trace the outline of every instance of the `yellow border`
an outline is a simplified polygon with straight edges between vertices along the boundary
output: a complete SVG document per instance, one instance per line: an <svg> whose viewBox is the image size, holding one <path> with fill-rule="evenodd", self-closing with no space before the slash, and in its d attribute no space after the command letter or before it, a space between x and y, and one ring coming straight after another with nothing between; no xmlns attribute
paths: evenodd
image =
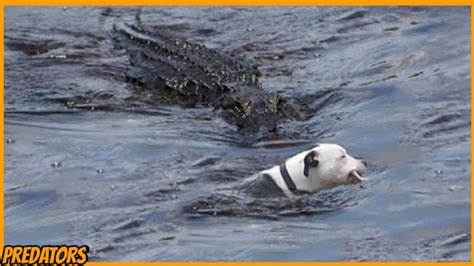
<svg viewBox="0 0 474 266"><path fill-rule="evenodd" d="M4 63L4 6L23 5L91 5L180 5L288 5L357 5L370 6L393 5L438 5L461 6L471 6L471 262L444 262L450 266L463 266L472 265L472 249L474 242L472 235L474 227L472 221L474 212L472 192L474 189L472 174L474 170L472 159L474 145L472 141L472 134L474 130L473 120L474 116L472 109L474 101L472 100L474 82L472 78L472 69L474 65L472 60L474 37L472 33L472 25L474 25L474 12L471 1L467 0L419 0L415 1L403 0L332 0L328 1L318 0L243 0L236 2L228 0L182 0L178 3L174 3L168 0L156 0L158 1L144 0L127 1L121 0L70 0L66 1L28 0L5 0L0 7L0 29L1 35L0 42L2 49L0 52L0 60ZM276 265L320 265L327 266L331 265L354 264L353 262L240 262L148 262L144 263L128 262L91 262L86 265L147 265L156 264L169 266L188 265L197 266L220 265ZM4 134L0 134L0 148L2 155L0 159L0 164L2 167L2 173L0 177L0 247L4 246ZM0 128L4 133L4 64L1 64L0 85L0 91L2 96L0 100ZM413 262L362 262L357 265L389 265L412 264ZM439 262L415 262L418 266L439 265Z"/></svg>

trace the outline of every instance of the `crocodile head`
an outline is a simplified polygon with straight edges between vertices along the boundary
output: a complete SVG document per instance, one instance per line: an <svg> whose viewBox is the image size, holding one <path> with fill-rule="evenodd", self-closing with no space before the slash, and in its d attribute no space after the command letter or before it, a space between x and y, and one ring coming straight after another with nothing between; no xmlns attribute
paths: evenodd
<svg viewBox="0 0 474 266"><path fill-rule="evenodd" d="M223 106L223 116L226 121L236 125L240 130L250 134L261 133L265 133L267 132L272 133L277 131L278 111L277 103L271 101L267 98L260 98L252 100L248 98L243 99L238 97L236 97L227 101Z"/></svg>

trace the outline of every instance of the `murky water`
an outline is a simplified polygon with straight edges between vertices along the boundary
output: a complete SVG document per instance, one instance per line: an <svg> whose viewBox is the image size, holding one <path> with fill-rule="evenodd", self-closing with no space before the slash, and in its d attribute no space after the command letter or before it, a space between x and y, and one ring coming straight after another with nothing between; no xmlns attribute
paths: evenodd
<svg viewBox="0 0 474 266"><path fill-rule="evenodd" d="M5 244L44 244L65 243L90 245L92 259L101 261L342 261L470 260L470 162L470 31L470 8L464 7L141 7L141 22L222 51L237 53L256 62L262 72L264 89L304 102L319 111L308 121L284 121L278 126L284 141L292 145L239 144L239 133L208 109L144 104L131 108L122 103L137 94L123 78L129 61L126 52L115 48L110 36L113 24L122 21L133 23L139 8L98 7L5 7ZM326 207L307 215L291 214L291 210L271 212L279 202L265 203L270 213L263 215L192 215L186 209L198 200L231 187L252 174L277 163L316 142L333 142L343 145L350 153L368 160L368 182L360 186L345 186L311 196ZM94 105L115 106L108 111L96 111ZM87 104L72 107L68 102L77 99Z"/></svg>

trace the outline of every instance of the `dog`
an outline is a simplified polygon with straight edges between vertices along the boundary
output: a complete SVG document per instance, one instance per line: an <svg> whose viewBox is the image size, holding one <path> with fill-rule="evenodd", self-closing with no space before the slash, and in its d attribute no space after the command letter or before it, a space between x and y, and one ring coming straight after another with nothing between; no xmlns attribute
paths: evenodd
<svg viewBox="0 0 474 266"><path fill-rule="evenodd" d="M260 172L247 180L242 187L254 197L265 197L281 195L283 194L290 198L295 198L303 194L312 193L342 185L355 184L367 180L363 176L366 171L365 163L349 155L344 148L336 144L319 144L309 150L303 151L291 157L281 164Z"/></svg>

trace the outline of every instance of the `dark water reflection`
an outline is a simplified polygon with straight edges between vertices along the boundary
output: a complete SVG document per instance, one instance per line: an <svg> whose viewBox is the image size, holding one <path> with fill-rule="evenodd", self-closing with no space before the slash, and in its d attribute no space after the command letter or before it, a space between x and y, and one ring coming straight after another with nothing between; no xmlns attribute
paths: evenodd
<svg viewBox="0 0 474 266"><path fill-rule="evenodd" d="M100 7L5 7L5 244L34 244L69 243L90 245L93 260L120 261L262 260L267 261L292 260L312 261L341 260L424 260L470 260L470 162L470 9L466 7L144 7L140 11L143 23L164 27L178 35L221 51L238 53L257 62L263 74L263 88L317 108L317 114L309 121L285 121L279 128L285 138L275 145L263 140L248 146L238 145L240 135L208 109L184 109L174 106L155 106L136 100L139 107L129 108L127 102L136 93L123 78L129 60L125 52L114 48L109 36L113 24L119 21L133 22L138 8ZM337 142L369 163L369 181L362 186L342 187L307 198L308 215L299 215L297 207L288 207L284 201L256 203L259 210L266 209L265 214L231 215L196 215L185 210L206 196L223 193L244 178L310 146L315 142ZM82 103L73 108L67 103L72 100Z"/></svg>

